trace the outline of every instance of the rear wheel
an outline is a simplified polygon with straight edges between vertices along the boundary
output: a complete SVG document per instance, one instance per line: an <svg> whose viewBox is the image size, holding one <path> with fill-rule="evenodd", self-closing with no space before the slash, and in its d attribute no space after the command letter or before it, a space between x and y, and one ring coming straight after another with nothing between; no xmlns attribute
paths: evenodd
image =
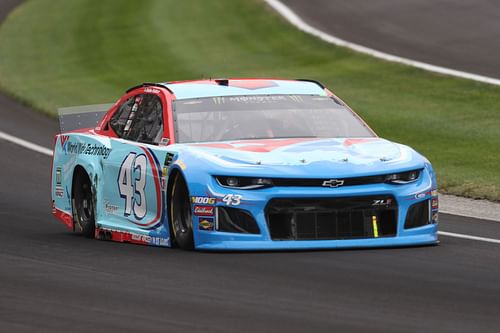
<svg viewBox="0 0 500 333"><path fill-rule="evenodd" d="M80 233L89 238L94 237L95 229L95 220L94 197L92 191L90 180L85 172L80 171L76 176L73 182L73 218L75 231Z"/></svg>
<svg viewBox="0 0 500 333"><path fill-rule="evenodd" d="M192 222L192 217L191 204L189 200L189 194L187 185L180 173L177 173L172 187L170 204L171 224L175 239L176 242L179 247L185 250L190 250L194 249L194 244Z"/></svg>

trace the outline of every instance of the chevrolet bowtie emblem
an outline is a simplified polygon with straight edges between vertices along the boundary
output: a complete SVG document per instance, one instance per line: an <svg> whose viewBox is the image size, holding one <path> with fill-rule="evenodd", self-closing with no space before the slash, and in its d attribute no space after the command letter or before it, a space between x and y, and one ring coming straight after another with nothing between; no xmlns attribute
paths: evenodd
<svg viewBox="0 0 500 333"><path fill-rule="evenodd" d="M323 182L322 185L324 187L328 187L335 188L343 185L344 184L344 180L331 179Z"/></svg>

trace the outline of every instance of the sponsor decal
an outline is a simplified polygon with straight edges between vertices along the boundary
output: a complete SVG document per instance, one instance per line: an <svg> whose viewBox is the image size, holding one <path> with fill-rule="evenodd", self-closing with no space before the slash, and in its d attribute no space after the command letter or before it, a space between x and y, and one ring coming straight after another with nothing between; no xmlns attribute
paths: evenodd
<svg viewBox="0 0 500 333"><path fill-rule="evenodd" d="M256 95L254 96L240 96L228 97L229 101L234 103L255 104L264 104L275 103L279 101L286 101L287 97L285 96L267 95ZM222 103L215 103L218 104L224 104L224 99ZM299 96L295 96L293 97L297 97Z"/></svg>
<svg viewBox="0 0 500 333"><path fill-rule="evenodd" d="M200 104L203 102L199 101L187 101L182 103L184 104L182 105L191 105Z"/></svg>
<svg viewBox="0 0 500 333"><path fill-rule="evenodd" d="M215 207L213 206L200 206L196 205L195 207L194 205L194 215L201 216L213 216Z"/></svg>
<svg viewBox="0 0 500 333"><path fill-rule="evenodd" d="M405 196L405 200L418 200L423 199L432 193L431 190L426 191L422 192L421 192L410 195L406 197Z"/></svg>
<svg viewBox="0 0 500 333"><path fill-rule="evenodd" d="M160 90L152 88L145 88L144 91L146 93L150 93L159 94L160 92Z"/></svg>
<svg viewBox="0 0 500 333"><path fill-rule="evenodd" d="M56 186L55 189L55 196L59 198L63 198L64 196L64 188L61 186Z"/></svg>
<svg viewBox="0 0 500 333"><path fill-rule="evenodd" d="M174 159L174 154L172 153L167 153L166 158L165 156L164 164L166 167L170 166L170 165Z"/></svg>
<svg viewBox="0 0 500 333"><path fill-rule="evenodd" d="M415 195L415 199L421 199L425 197L426 196L426 192L423 192L419 193Z"/></svg>
<svg viewBox="0 0 500 333"><path fill-rule="evenodd" d="M143 243L151 244L161 246L167 246L169 245L169 241L168 239L146 235L135 234L131 233L131 237L132 241Z"/></svg>
<svg viewBox="0 0 500 333"><path fill-rule="evenodd" d="M183 161L178 161L177 164L181 169L181 170L185 170L187 167Z"/></svg>
<svg viewBox="0 0 500 333"><path fill-rule="evenodd" d="M166 158L165 156L164 164L162 170L162 177L167 177L168 175L169 167L173 161L175 155L171 153L167 153ZM182 169L182 164L181 167Z"/></svg>
<svg viewBox="0 0 500 333"><path fill-rule="evenodd" d="M299 95L291 95L287 96L293 101L296 102L303 102L303 98Z"/></svg>
<svg viewBox="0 0 500 333"><path fill-rule="evenodd" d="M438 212L433 212L432 215L432 222L433 220L436 224L438 221Z"/></svg>
<svg viewBox="0 0 500 333"><path fill-rule="evenodd" d="M331 180L327 180L322 183L322 186L325 187L335 188L343 185L344 184L344 180L330 179Z"/></svg>
<svg viewBox="0 0 500 333"><path fill-rule="evenodd" d="M191 199L192 203L195 204L216 205L215 204L217 200L216 198L209 197L193 196Z"/></svg>
<svg viewBox="0 0 500 333"><path fill-rule="evenodd" d="M145 242L146 243L150 243L151 239L151 236L147 235L133 234L131 234L131 239L135 241Z"/></svg>
<svg viewBox="0 0 500 333"><path fill-rule="evenodd" d="M225 98L223 97L214 97L212 98L215 105L216 104L224 104L225 102Z"/></svg>
<svg viewBox="0 0 500 333"><path fill-rule="evenodd" d="M61 186L62 184L62 168L60 167L56 167L55 174L56 187L57 186Z"/></svg>
<svg viewBox="0 0 500 333"><path fill-rule="evenodd" d="M434 189L434 190L431 191L431 195L434 197L437 197L438 195L438 191Z"/></svg>
<svg viewBox="0 0 500 333"><path fill-rule="evenodd" d="M111 149L103 145L87 143L83 143L79 142L75 143L67 140L63 148L65 154L89 155L97 156L101 156L105 159L107 159L111 151Z"/></svg>
<svg viewBox="0 0 500 333"><path fill-rule="evenodd" d="M212 218L206 218L204 217L199 219L199 230L208 231L213 231L214 229L214 219Z"/></svg>
<svg viewBox="0 0 500 333"><path fill-rule="evenodd" d="M119 206L111 204L110 202L106 200L104 204L104 207L106 214L114 214L119 210Z"/></svg>
<svg viewBox="0 0 500 333"><path fill-rule="evenodd" d="M373 206L388 206L392 204L393 200L389 198L387 199L379 199L373 200L372 205Z"/></svg>
<svg viewBox="0 0 500 333"><path fill-rule="evenodd" d="M69 138L70 137L66 135L61 135L60 138L60 140L61 147L64 151L64 147Z"/></svg>
<svg viewBox="0 0 500 333"><path fill-rule="evenodd" d="M240 205L242 198L242 196L241 195L231 194L226 194L222 199L222 200L226 205L231 206L236 206Z"/></svg>
<svg viewBox="0 0 500 333"><path fill-rule="evenodd" d="M433 198L432 201L432 209L437 209L439 205L438 204L438 198Z"/></svg>

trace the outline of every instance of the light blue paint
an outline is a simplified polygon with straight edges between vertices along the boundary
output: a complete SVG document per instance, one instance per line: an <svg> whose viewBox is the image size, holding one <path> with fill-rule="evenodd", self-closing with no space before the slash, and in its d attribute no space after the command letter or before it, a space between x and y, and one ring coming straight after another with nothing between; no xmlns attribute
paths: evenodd
<svg viewBox="0 0 500 333"><path fill-rule="evenodd" d="M291 94L304 95L315 95L326 96L326 92L318 85L312 82L298 81L272 80L277 86L255 89L250 89L228 86L206 83L194 83L189 82L183 83L165 84L175 95L177 99L182 99L199 98L219 96L253 95Z"/></svg>

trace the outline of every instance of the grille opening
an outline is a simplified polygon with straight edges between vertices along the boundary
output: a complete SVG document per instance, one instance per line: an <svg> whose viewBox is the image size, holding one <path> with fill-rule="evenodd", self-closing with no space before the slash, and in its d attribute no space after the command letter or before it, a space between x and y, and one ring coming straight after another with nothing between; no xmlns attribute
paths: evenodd
<svg viewBox="0 0 500 333"><path fill-rule="evenodd" d="M380 214L379 219L379 220L384 222L383 223L379 223L378 228L379 228L379 232L383 235L389 235L393 233L396 234L397 226L397 212L385 211L384 210L377 212Z"/></svg>
<svg viewBox="0 0 500 333"><path fill-rule="evenodd" d="M272 240L319 240L388 237L395 236L397 229L397 206L394 199L390 196L378 197L349 198L293 199L272 199L266 209L266 216Z"/></svg>
<svg viewBox="0 0 500 333"><path fill-rule="evenodd" d="M423 226L431 223L429 213L429 199L421 202L414 204L409 208L405 221L405 229L409 229Z"/></svg>
<svg viewBox="0 0 500 333"><path fill-rule="evenodd" d="M260 234L259 228L255 220L252 215L248 212L244 210L234 208L226 207L217 207L218 213L218 231L238 233Z"/></svg>
<svg viewBox="0 0 500 333"><path fill-rule="evenodd" d="M336 218L335 214L329 213L320 213L317 217L317 231L319 235L324 235L322 236L326 239L334 237L338 232L337 224L330 222L332 221Z"/></svg>
<svg viewBox="0 0 500 333"><path fill-rule="evenodd" d="M270 226L270 233L275 237L281 239L291 239L293 238L291 225L291 221L293 217L293 214L271 214L269 218L272 218L273 222Z"/></svg>

